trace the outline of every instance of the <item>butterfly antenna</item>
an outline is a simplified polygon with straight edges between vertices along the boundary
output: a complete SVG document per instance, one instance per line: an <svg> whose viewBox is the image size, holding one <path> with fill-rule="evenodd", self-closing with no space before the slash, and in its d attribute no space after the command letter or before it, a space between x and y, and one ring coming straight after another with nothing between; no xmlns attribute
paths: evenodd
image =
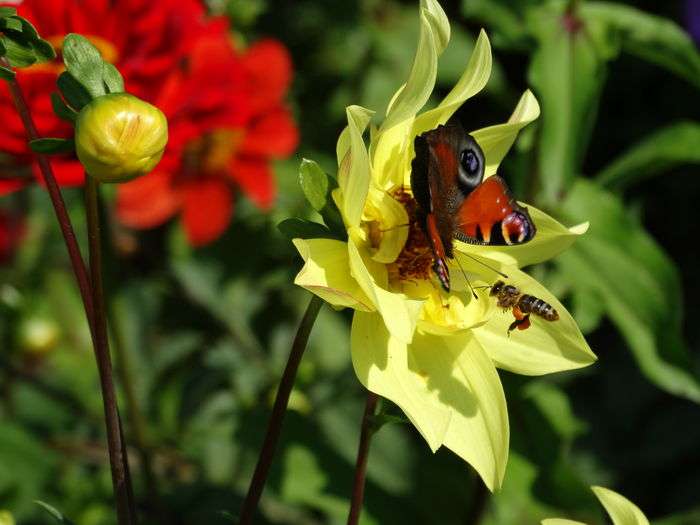
<svg viewBox="0 0 700 525"><path fill-rule="evenodd" d="M476 262L482 265L496 273L504 278L508 279L508 276L504 273L500 271L492 266L482 261L476 257L470 254L463 252L456 252L462 255L466 256L470 258Z"/></svg>
<svg viewBox="0 0 700 525"><path fill-rule="evenodd" d="M465 278L474 298L478 301L478 297L469 279L458 258L455 258L460 269Z"/></svg>

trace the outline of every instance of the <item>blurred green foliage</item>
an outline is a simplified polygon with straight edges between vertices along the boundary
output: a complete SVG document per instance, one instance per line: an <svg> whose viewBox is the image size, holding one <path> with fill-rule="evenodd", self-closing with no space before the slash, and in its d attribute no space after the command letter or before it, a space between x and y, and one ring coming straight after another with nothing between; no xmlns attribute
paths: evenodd
<svg viewBox="0 0 700 525"><path fill-rule="evenodd" d="M602 524L603 514L588 485L608 485L637 503L656 524L688 525L700 522L700 392L697 332L692 328L700 310L700 262L692 231L700 183L695 175L700 139L700 54L681 26L681 3L636 2L463 0L443 3L453 26L452 42L440 62L438 93L446 92L462 71L479 28L485 26L495 47L495 71L486 91L461 110L472 129L504 119L524 86L532 86L542 105L542 119L523 134L501 170L518 196L571 224L590 220L590 232L551 264L530 269L568 304L601 361L592 368L551 377L525 378L502 372L512 425L511 454L503 491L489 497L465 463L443 450L433 455L409 425L385 425L372 442L363 524L415 523L517 525L557 515ZM300 264L293 247L274 225L291 216L313 218L297 182L301 157L317 158L326 172L335 173L333 152L347 103L360 104L380 112L410 67L418 29L416 1L370 0L344 2L211 0L212 11L230 16L242 42L271 34L289 46L297 69L292 99L303 134L298 158L277 164L279 196L275 210L265 217L246 201L238 202L234 226L216 245L193 252L176 225L135 236L112 222L105 232L113 343L128 443L133 447L135 485L145 523L231 523L247 488L277 382L308 296L290 284ZM113 524L110 475L106 459L98 384L86 322L45 191L36 188L2 200L3 209L27 216L27 236L12 264L0 267L0 508L10 510L20 524L42 524L69 519L79 525ZM347 313L323 308L295 386L281 446L261 505L266 523L344 524L362 411L362 392L350 365ZM65 192L79 232L85 232L79 193ZM60 509L51 513L32 502L38 498ZM303 177L315 177L317 166L305 165Z"/></svg>

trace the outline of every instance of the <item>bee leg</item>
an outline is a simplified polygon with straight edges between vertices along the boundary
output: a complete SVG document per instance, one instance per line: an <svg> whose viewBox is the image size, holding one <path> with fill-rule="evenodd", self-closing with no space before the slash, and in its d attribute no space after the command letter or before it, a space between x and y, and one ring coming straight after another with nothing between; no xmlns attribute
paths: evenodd
<svg viewBox="0 0 700 525"><path fill-rule="evenodd" d="M515 320L510 325L508 329L508 334L515 329L524 330L530 327L531 324L530 319L530 314L524 314L518 306L514 306L512 310Z"/></svg>

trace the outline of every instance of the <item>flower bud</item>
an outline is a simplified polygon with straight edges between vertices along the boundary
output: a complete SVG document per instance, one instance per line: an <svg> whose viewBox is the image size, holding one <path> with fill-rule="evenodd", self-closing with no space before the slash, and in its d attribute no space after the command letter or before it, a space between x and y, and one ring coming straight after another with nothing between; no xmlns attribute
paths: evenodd
<svg viewBox="0 0 700 525"><path fill-rule="evenodd" d="M0 525L15 525L15 521L11 513L7 511L0 511Z"/></svg>
<svg viewBox="0 0 700 525"><path fill-rule="evenodd" d="M168 138L168 129L166 117L158 108L132 95L124 93L116 93L97 97L81 110L76 122L75 131L76 152L87 173L101 182L124 182L148 173L153 170L162 157Z"/></svg>
<svg viewBox="0 0 700 525"><path fill-rule="evenodd" d="M19 326L19 341L22 349L27 353L33 355L44 355L51 351L56 345L59 339L59 330L55 321L49 318L42 316L33 316L23 320Z"/></svg>

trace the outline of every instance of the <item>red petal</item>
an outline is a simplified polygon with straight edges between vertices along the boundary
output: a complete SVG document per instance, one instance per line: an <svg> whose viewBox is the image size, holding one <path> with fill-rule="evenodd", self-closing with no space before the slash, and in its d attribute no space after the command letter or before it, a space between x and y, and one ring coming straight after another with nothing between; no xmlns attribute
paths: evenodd
<svg viewBox="0 0 700 525"><path fill-rule="evenodd" d="M176 213L181 204L180 195L172 185L171 176L165 172L154 172L135 180L118 186L116 205L116 211L118 219L127 226L138 229L146 229L161 225Z"/></svg>
<svg viewBox="0 0 700 525"><path fill-rule="evenodd" d="M268 164L265 160L257 158L247 158L243 157L234 160L231 165L231 176L249 198L258 206L263 209L269 209L273 204L276 194L276 190L274 182L274 177Z"/></svg>
<svg viewBox="0 0 700 525"><path fill-rule="evenodd" d="M258 42L249 48L242 58L244 67L248 74L248 87L253 107L260 111L276 106L283 98L290 84L292 76L292 64L290 56L286 48L276 40L266 39Z"/></svg>
<svg viewBox="0 0 700 525"><path fill-rule="evenodd" d="M212 178L194 180L183 187L183 213L182 218L188 239L193 246L202 246L218 239L228 226L232 215L233 207L231 190L227 183L223 180Z"/></svg>
<svg viewBox="0 0 700 525"><path fill-rule="evenodd" d="M6 195L11 193L20 189L25 185L25 181L13 179L15 180L4 179L6 180L0 180L0 196Z"/></svg>
<svg viewBox="0 0 700 525"><path fill-rule="evenodd" d="M247 155L282 158L291 154L299 143L299 133L289 111L282 106L253 121L247 130L241 148L241 152Z"/></svg>
<svg viewBox="0 0 700 525"><path fill-rule="evenodd" d="M84 169L77 159L53 156L50 161L54 176L59 186L65 186L70 187L81 186L84 182ZM42 185L46 185L37 162L34 162L32 166L33 171L36 178Z"/></svg>

